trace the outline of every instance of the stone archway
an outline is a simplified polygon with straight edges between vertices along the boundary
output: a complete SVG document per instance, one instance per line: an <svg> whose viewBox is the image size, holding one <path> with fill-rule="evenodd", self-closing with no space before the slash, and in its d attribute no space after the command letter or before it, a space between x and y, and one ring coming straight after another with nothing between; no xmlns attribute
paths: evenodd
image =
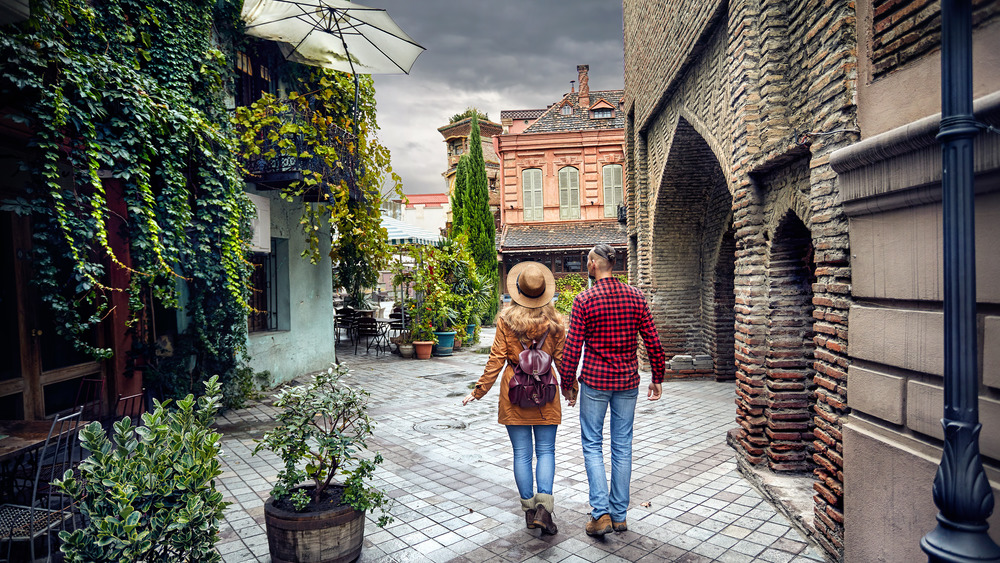
<svg viewBox="0 0 1000 563"><path fill-rule="evenodd" d="M651 257L651 304L667 360L679 356L668 364L667 377L714 376L720 379L732 379L734 329L733 292L735 242L732 233L732 198L725 175L711 147L687 120L679 118L665 163L661 184L657 194L652 230Z"/></svg>
<svg viewBox="0 0 1000 563"><path fill-rule="evenodd" d="M813 285L816 281L811 233L795 213L789 209L780 220L774 231L767 263L767 303L765 371L765 431L768 441L765 450L769 467L776 471L801 471L811 469L810 449L813 438L812 395L814 370Z"/></svg>

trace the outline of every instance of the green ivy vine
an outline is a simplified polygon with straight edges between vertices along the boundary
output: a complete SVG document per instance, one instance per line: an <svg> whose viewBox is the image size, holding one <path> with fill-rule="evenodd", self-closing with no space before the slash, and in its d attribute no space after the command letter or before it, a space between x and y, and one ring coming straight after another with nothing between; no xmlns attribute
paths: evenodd
<svg viewBox="0 0 1000 563"><path fill-rule="evenodd" d="M94 358L108 358L112 350L89 345L87 336L109 312L111 293L127 292L133 314L142 310L141 295L150 294L164 306L177 307L183 291L188 327L175 346L178 368L159 383L164 395L181 396L199 389L197 383L219 373L226 390L240 356L245 353L248 262L244 259L252 209L245 196L223 97L231 76L225 51L241 36L238 21L240 3L227 0L173 0L150 3L133 0L37 0L28 21L4 28L0 41L0 95L11 110L7 118L24 123L32 133L25 165L33 179L25 196L5 203L5 209L33 216L34 279L55 316L59 333ZM114 250L108 226L112 212L103 176L119 181L126 210L123 238L128 242L128 257ZM112 268L123 268L131 274L128 287L110 286L108 274Z"/></svg>

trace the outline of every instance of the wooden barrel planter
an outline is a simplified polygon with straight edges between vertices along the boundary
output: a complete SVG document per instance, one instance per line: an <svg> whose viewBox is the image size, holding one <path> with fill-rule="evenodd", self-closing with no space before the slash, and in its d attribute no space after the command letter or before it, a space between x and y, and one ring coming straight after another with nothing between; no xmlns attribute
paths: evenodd
<svg viewBox="0 0 1000 563"><path fill-rule="evenodd" d="M273 506L274 498L269 498L265 504L265 521L272 563L343 563L355 560L361 553L364 533L365 513L354 509L348 505L339 506L327 511L298 513L282 510Z"/></svg>

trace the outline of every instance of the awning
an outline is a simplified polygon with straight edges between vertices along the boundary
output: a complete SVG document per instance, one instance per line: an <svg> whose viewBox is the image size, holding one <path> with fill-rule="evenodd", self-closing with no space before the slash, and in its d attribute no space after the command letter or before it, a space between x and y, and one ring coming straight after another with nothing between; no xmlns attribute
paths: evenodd
<svg viewBox="0 0 1000 563"><path fill-rule="evenodd" d="M441 236L429 230L400 221L386 215L381 215L381 225L386 229L388 237L389 245L417 244L428 245L437 245L441 240Z"/></svg>

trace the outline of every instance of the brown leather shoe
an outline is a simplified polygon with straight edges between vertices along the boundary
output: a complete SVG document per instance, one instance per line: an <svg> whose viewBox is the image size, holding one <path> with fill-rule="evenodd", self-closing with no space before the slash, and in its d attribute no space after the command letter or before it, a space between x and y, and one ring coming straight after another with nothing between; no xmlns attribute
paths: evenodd
<svg viewBox="0 0 1000 563"><path fill-rule="evenodd" d="M532 509L524 512L525 516L526 528L531 529L537 528L539 527L535 522L536 509Z"/></svg>
<svg viewBox="0 0 1000 563"><path fill-rule="evenodd" d="M553 521L550 513L542 504L536 505L534 521L535 527L541 528L543 532L552 535L557 533L557 527Z"/></svg>
<svg viewBox="0 0 1000 563"><path fill-rule="evenodd" d="M627 531L627 522L624 520L620 522L612 522L612 527L615 532L623 532Z"/></svg>
<svg viewBox="0 0 1000 563"><path fill-rule="evenodd" d="M605 514L596 520L592 516L586 525L586 534L592 536L602 536L613 531L613 527L611 519L608 514Z"/></svg>

